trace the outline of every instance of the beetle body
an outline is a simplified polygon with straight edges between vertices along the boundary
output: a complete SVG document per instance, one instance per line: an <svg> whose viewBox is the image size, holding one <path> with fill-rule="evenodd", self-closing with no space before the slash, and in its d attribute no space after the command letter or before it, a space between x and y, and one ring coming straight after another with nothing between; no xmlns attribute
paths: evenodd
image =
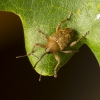
<svg viewBox="0 0 100 100"><path fill-rule="evenodd" d="M57 70L59 66L60 62L60 58L57 54L57 52L68 53L78 52L77 51L76 49L76 51L72 50L64 50L69 46L73 46L77 44L81 39L85 38L85 36L90 32L86 32L86 34L81 37L77 40L72 42L73 34L73 30L71 28L67 28L61 29L60 27L63 22L65 22L71 18L72 14L71 12L70 14L67 18L67 19L64 20L59 23L56 28L56 32L54 33L48 38L48 36L44 34L41 30L38 30L38 32L42 34L45 38L47 41L46 45L39 43L37 43L33 46L32 51L27 53L27 54L23 56L19 56L15 57L18 58L28 56L34 53L34 49L37 45L38 46L42 48L45 48L45 52L44 53L38 60L35 64L34 67L35 68L38 63L43 57L44 56L46 55L44 54L50 54L50 53L54 54L55 60L56 58L57 63L54 69L54 77L57 77ZM40 81L41 79L41 74L39 80Z"/></svg>
<svg viewBox="0 0 100 100"><path fill-rule="evenodd" d="M71 43L73 35L73 32L71 28L63 28L65 29L61 29L59 30L55 33L51 35L47 43L46 48L49 48L50 49L50 53L56 53L56 52L64 50L67 46Z"/></svg>

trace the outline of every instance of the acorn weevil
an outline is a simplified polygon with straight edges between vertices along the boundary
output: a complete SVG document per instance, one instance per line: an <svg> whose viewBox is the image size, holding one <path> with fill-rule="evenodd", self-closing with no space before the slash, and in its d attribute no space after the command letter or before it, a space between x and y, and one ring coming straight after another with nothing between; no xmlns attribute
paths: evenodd
<svg viewBox="0 0 100 100"><path fill-rule="evenodd" d="M57 69L60 63L60 58L57 54L57 52L68 53L78 52L77 51L76 49L76 51L72 50L65 50L68 46L70 47L75 45L86 36L89 32L89 31L84 34L86 35L84 35L77 40L72 42L71 43L73 36L73 30L70 28L66 28L62 29L60 28L61 24L65 22L71 18L72 14L72 11L67 18L59 23L56 28L56 32L54 33L49 37L40 30L37 31L42 34L45 38L47 42L47 43L48 44L44 45L40 43L36 43L33 47L30 53L29 51L26 55L22 56L18 56L15 58L25 57L23 56L28 56L34 53L34 49L37 45L38 46L42 48L45 48L45 51L35 64L34 67L35 68L38 63L45 55L45 54L49 54L53 53L55 58L57 61L57 63L54 69L54 76L56 79L57 75ZM41 74L39 79L40 81L41 79Z"/></svg>

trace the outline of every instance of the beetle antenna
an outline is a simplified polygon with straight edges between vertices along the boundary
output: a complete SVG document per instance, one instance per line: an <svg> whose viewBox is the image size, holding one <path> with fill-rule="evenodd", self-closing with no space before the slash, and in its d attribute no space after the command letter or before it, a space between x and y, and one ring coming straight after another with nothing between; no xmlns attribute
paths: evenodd
<svg viewBox="0 0 100 100"><path fill-rule="evenodd" d="M46 52L45 51L35 64L33 68L35 68L38 63L45 55L46 54L48 53Z"/></svg>
<svg viewBox="0 0 100 100"><path fill-rule="evenodd" d="M43 67L39 77L39 81L41 81L41 76L44 69L44 65Z"/></svg>
<svg viewBox="0 0 100 100"><path fill-rule="evenodd" d="M41 75L40 73L39 80L40 82L41 80Z"/></svg>
<svg viewBox="0 0 100 100"><path fill-rule="evenodd" d="M46 52L45 51L35 64L33 68L35 68L38 63L45 55L46 54L48 53ZM39 77L39 81L41 81L41 75L44 68L44 66L41 72Z"/></svg>

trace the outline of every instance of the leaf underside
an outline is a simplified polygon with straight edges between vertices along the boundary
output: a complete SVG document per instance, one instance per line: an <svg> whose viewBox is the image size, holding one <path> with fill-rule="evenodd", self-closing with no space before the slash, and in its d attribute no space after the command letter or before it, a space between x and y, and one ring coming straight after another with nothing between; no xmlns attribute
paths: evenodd
<svg viewBox="0 0 100 100"><path fill-rule="evenodd" d="M100 0L31 0L27 1L23 0L2 0L2 2L0 4L0 10L12 12L18 15L21 19L23 25L25 37L25 43L26 51L29 52L31 51L33 46L35 43L39 43L46 44L46 40L36 31L39 29L40 29L48 36L49 36L55 32L56 27L59 22L67 18L70 12L73 12L73 15L70 20L60 26L63 28L68 27L73 29L74 31L74 37L73 41L77 39L83 35L88 31L89 31L89 35L83 40L75 46L72 48L68 48L72 50L78 50L85 42L90 49L91 49L95 56L99 64L100 64L100 38L99 40L100 34ZM40 61L35 69L39 74L51 76L54 74L54 67L56 66L57 62L52 54L48 55L47 55ZM61 59L61 63L59 67L59 69L71 58L73 54L68 54L58 53ZM37 47L35 50L34 54L38 57L39 57L43 54L45 50L41 48ZM28 57L32 65L33 66L38 59L34 56L32 55Z"/></svg>

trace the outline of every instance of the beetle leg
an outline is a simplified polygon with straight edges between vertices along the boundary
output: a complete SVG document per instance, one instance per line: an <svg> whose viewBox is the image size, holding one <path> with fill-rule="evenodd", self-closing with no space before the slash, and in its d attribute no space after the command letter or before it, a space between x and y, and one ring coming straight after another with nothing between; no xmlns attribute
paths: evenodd
<svg viewBox="0 0 100 100"><path fill-rule="evenodd" d="M64 20L59 23L56 28L56 32L59 30L62 23L65 22L71 18L72 14L72 11L67 18L67 19Z"/></svg>
<svg viewBox="0 0 100 100"><path fill-rule="evenodd" d="M20 56L15 57L18 58L19 58L31 55L32 54L38 58L37 56L33 54L34 50L35 47L38 46L42 48L45 48L46 46L40 43L36 43L33 47L30 53L29 51L26 55Z"/></svg>
<svg viewBox="0 0 100 100"><path fill-rule="evenodd" d="M32 52L27 53L30 54L32 54L34 52L34 48L37 46L41 47L42 48L46 48L46 46L40 43L36 43L33 47L31 51Z"/></svg>
<svg viewBox="0 0 100 100"><path fill-rule="evenodd" d="M72 53L80 51L78 50L74 51L76 50L67 50L65 51L61 51L59 52L66 53Z"/></svg>
<svg viewBox="0 0 100 100"><path fill-rule="evenodd" d="M80 41L86 37L89 33L89 32L90 31L86 32L86 34L81 37L77 40L71 43L70 46L74 46L75 45Z"/></svg>
<svg viewBox="0 0 100 100"><path fill-rule="evenodd" d="M56 79L57 75L57 69L60 63L60 58L55 52L54 54L55 58L58 62L55 68L54 69L54 76Z"/></svg>
<svg viewBox="0 0 100 100"><path fill-rule="evenodd" d="M48 42L49 39L48 36L45 34L39 29L38 32L42 34Z"/></svg>

